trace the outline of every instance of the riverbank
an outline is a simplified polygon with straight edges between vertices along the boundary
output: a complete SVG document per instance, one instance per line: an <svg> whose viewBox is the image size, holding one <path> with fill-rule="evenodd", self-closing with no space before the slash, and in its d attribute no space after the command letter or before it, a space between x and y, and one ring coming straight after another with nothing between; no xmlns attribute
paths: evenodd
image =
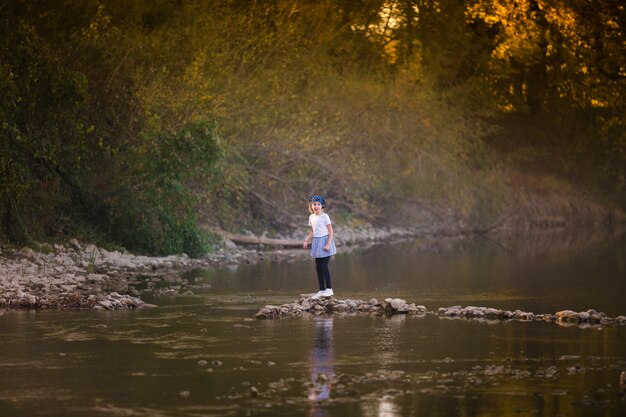
<svg viewBox="0 0 626 417"><path fill-rule="evenodd" d="M73 239L64 245L41 244L36 249L0 247L0 309L19 308L44 309L94 309L101 310L132 309L150 307L141 298L147 295L151 297L189 295L206 288L184 278L184 273L191 270L269 262L288 262L308 258L308 251L298 247L305 234L305 230L297 230L288 235L263 236L227 234L213 251L201 258L191 258L185 254L162 257L139 256L123 250L109 250ZM478 230L449 222L423 221L410 228L368 226L353 228L339 224L335 225L335 241L343 253L377 244L417 238L424 250L436 252L443 246L454 244L462 245L473 237L480 236L493 242L507 252L526 253L545 253L582 247L623 232L626 217L623 212L607 209L588 200L569 200L554 196L540 200L528 194L524 199L520 193L520 201L510 213L487 230Z"/></svg>
<svg viewBox="0 0 626 417"><path fill-rule="evenodd" d="M308 251L303 249L285 249L260 245L238 245L226 239L214 251L201 258L194 259L184 254L161 257L140 256L124 251L111 251L72 239L65 245L57 244L53 245L43 244L36 250L31 248L13 249L0 247L0 308L65 309L92 309L103 310L130 309L151 307L141 299L142 294L163 295L189 294L202 287L183 279L183 273L195 269L253 264L264 262L288 262L309 257ZM339 226L337 243L345 252L373 244L415 237L416 231L391 228L380 229L368 228L344 230Z"/></svg>

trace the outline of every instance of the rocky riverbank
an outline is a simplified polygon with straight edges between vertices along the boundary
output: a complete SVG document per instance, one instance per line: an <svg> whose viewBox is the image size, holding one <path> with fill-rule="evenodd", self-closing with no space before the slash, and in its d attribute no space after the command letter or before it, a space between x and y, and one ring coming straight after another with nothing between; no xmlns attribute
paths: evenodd
<svg viewBox="0 0 626 417"><path fill-rule="evenodd" d="M435 315L442 318L456 318L499 321L506 320L555 322L564 325L572 325L587 326L594 325L603 326L611 324L626 325L626 316L622 315L614 318L610 317L603 313L591 309L586 311L578 312L570 310L563 310L553 314L528 312L517 310L511 311L485 307L468 306L464 307L460 306L442 307L432 311L421 305L417 305L400 298L388 298L379 302L375 297L368 301L347 299L343 300L332 297L312 298L312 294L304 294L292 303L277 306L267 305L259 310L254 316L255 319L270 319L307 314L321 315L344 314L353 314L392 315L403 314L423 316L428 315Z"/></svg>
<svg viewBox="0 0 626 417"><path fill-rule="evenodd" d="M274 261L287 262L308 257L308 251L301 249L291 249L269 248L262 245L240 246L227 239L212 252L200 259L193 259L184 254L161 257L138 256L125 251L109 250L72 239L65 245L41 245L35 250L31 248L13 249L0 247L0 308L67 309L131 309L149 307L141 298L142 294L161 295L183 294L198 289L196 285L183 278L183 273L194 269ZM339 227L336 242L345 251L380 242L397 240L415 236L415 232L401 229L376 229L370 228L343 230Z"/></svg>
<svg viewBox="0 0 626 417"><path fill-rule="evenodd" d="M293 241L300 242L306 233L296 231L290 236L276 236L258 241L272 241L272 246L259 243L236 244L226 237L213 251L202 258L193 259L184 254L161 257L153 257L136 255L123 250L109 250L72 239L66 244L40 244L36 250L32 248L19 249L0 247L0 308L65 309L104 309L109 310L143 308L149 306L141 299L146 295L154 296L191 295L196 290L206 288L184 278L184 273L195 269L267 262L288 262L309 257L308 251L293 245ZM417 226L413 229L364 227L360 228L349 228L336 225L335 239L340 251L344 253L376 244L419 238L422 249L426 251L438 251L450 245L463 245L471 235L461 233L449 237L439 229ZM596 229L578 230L573 236L563 236L564 231L543 238L539 232L527 237L505 233L502 237L495 235L488 237L505 250L519 252L531 252L538 249L543 253L558 251L564 249L553 241L566 242L569 248L592 243L606 237L606 231L598 234ZM274 242L291 242L283 248Z"/></svg>

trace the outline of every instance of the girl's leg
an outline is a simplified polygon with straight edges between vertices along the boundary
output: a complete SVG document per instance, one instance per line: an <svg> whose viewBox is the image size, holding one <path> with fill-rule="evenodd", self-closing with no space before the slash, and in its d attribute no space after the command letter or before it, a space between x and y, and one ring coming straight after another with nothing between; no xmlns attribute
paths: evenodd
<svg viewBox="0 0 626 417"><path fill-rule="evenodd" d="M328 289L332 288L331 282L331 278L329 269L328 264L329 266L330 256L322 258L316 258L316 262L320 260L320 267L322 274L322 279L320 288L322 288L322 284L326 289Z"/></svg>
<svg viewBox="0 0 626 417"><path fill-rule="evenodd" d="M328 258L315 258L316 268L316 272L317 274L320 291L322 291L325 289L324 285L325 279L324 264L323 260ZM326 264L326 270L328 269Z"/></svg>

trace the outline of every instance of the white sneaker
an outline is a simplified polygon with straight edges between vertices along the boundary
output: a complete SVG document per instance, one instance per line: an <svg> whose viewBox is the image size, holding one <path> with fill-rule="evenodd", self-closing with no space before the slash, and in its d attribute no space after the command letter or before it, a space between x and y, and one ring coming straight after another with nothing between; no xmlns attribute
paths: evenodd
<svg viewBox="0 0 626 417"><path fill-rule="evenodd" d="M318 299L324 295L324 291L319 291L310 298L312 299Z"/></svg>
<svg viewBox="0 0 626 417"><path fill-rule="evenodd" d="M329 297L334 295L332 288L327 288L327 289L323 291L321 296L325 297Z"/></svg>

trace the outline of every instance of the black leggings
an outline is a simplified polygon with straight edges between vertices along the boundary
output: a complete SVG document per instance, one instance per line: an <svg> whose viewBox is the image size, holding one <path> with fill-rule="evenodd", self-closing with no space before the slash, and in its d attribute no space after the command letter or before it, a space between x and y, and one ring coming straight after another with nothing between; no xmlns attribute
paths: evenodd
<svg viewBox="0 0 626 417"><path fill-rule="evenodd" d="M315 258L316 265L316 269L320 291L332 288L331 281L330 272L328 266L330 260L330 256L326 257L320 258Z"/></svg>

